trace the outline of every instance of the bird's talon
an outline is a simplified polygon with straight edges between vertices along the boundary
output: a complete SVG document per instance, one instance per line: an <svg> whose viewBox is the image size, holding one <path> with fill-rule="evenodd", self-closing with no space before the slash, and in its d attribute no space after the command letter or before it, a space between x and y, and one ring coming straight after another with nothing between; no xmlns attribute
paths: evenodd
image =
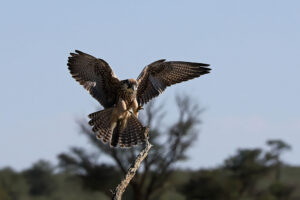
<svg viewBox="0 0 300 200"><path fill-rule="evenodd" d="M138 106L138 110L143 110L145 109L141 106Z"/></svg>

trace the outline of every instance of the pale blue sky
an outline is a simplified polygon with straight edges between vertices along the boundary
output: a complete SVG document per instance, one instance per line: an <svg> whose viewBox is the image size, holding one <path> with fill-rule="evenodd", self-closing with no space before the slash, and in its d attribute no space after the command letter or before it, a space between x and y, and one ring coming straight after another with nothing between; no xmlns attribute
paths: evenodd
<svg viewBox="0 0 300 200"><path fill-rule="evenodd" d="M270 138L280 138L291 144L294 150L283 157L287 163L300 165L300 92L300 2L268 0L264 1L184 1L171 0L163 1L8 1L0 3L0 45L1 71L0 88L1 92L0 117L0 167L9 165L17 169L28 167L35 161L42 158L55 162L57 153L68 150L70 146L89 146L84 136L78 134L75 120L95 111L97 103L83 88L71 78L66 65L68 54L76 48L106 60L120 79L136 78L144 66L157 59L180 60L209 63L213 69L212 73L195 80L174 86L166 91L160 98L163 102L170 102L168 120L172 120L175 93L182 92L189 94L206 109L202 117L203 123L198 140L190 151L190 161L183 166L196 168L214 166L219 164L239 147L263 147L266 140Z"/></svg>

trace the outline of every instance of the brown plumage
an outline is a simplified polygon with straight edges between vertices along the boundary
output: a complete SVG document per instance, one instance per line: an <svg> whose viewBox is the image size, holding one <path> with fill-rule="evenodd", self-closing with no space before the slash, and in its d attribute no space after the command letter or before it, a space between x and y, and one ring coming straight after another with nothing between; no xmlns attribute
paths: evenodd
<svg viewBox="0 0 300 200"><path fill-rule="evenodd" d="M135 145L144 141L145 137L144 133L145 129L137 119L139 110L149 101L163 92L168 86L195 78L210 72L209 64L187 62L158 60L145 67L137 79L129 79L120 81L109 66L104 60L96 58L80 51L76 50L75 53L71 53L68 62L69 70L72 75L84 88L88 90L93 97L98 100L105 109L89 115L91 119L89 123L93 127L93 131L97 134L97 138L102 140L105 143L109 141L111 146L117 146L118 143L122 147L128 147Z"/></svg>
<svg viewBox="0 0 300 200"><path fill-rule="evenodd" d="M110 145L114 147L116 147L118 143L121 147L129 147L133 145L135 145L144 141L145 137L144 133L146 129L133 114L130 113L130 115L127 120L127 125L124 130L125 131L120 132L120 120L118 123L115 129L113 131L110 127L111 120L111 116L113 111L113 108L109 108L90 114L89 117L91 120L90 119L89 124L94 127L93 128L92 130L97 133L96 135L97 139L101 139L104 143L111 142Z"/></svg>
<svg viewBox="0 0 300 200"><path fill-rule="evenodd" d="M208 64L187 62L177 61L171 61L167 62L163 59L155 62L145 67L139 76L137 80L138 81L138 85L137 98L139 105L143 105L150 101L153 98L157 96L163 92L167 87L180 82L186 81L210 72L210 68L207 68Z"/></svg>
<svg viewBox="0 0 300 200"><path fill-rule="evenodd" d="M101 59L97 59L94 57L77 50L76 49L76 53L71 53L68 62L69 69L72 76L77 81L86 89L87 89L92 96L99 101L104 108L112 107L117 100L117 92L120 86L120 82L110 67L105 61Z"/></svg>

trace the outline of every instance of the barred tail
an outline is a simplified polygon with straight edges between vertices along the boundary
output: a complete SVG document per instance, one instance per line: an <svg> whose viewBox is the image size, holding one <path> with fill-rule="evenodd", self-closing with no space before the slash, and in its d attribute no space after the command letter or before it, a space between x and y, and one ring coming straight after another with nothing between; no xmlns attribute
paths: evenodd
<svg viewBox="0 0 300 200"><path fill-rule="evenodd" d="M114 108L110 108L93 113L89 115L90 119L89 124L94 127L92 129L96 134L97 139L102 139L103 142L106 143L109 141L111 146L115 147L119 144L120 147L130 147L136 145L145 141L145 133L147 128L143 126L140 122L134 115L130 113L129 117L128 117L125 129L124 128L122 132L122 121L120 120L118 121L113 131L111 128L111 117L113 109Z"/></svg>
<svg viewBox="0 0 300 200"><path fill-rule="evenodd" d="M103 142L106 143L111 140L113 130L112 132L111 127L111 117L113 109L114 108L109 108L93 113L92 113L88 116L91 120L89 122L90 125L94 127L92 129L96 134L97 139L102 139Z"/></svg>
<svg viewBox="0 0 300 200"><path fill-rule="evenodd" d="M120 146L121 147L130 147L134 145L136 145L145 141L145 132L147 128L143 126L137 118L132 114L131 114L128 119L126 128L125 129L123 132L119 133L120 134L118 142Z"/></svg>

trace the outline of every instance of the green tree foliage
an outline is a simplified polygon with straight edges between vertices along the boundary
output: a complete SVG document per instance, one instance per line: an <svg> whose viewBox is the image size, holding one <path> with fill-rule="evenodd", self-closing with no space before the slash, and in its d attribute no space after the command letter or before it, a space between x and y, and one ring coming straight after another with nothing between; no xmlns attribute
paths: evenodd
<svg viewBox="0 0 300 200"><path fill-rule="evenodd" d="M272 195L276 197L277 200L286 200L290 199L292 193L294 188L293 187L288 185L281 182L276 181L269 186L269 190Z"/></svg>
<svg viewBox="0 0 300 200"><path fill-rule="evenodd" d="M268 153L267 155L272 161L273 159L273 163L272 163L276 170L275 177L276 181L280 181L280 177L281 175L280 171L282 160L281 162L281 157L282 153L286 151L291 150L291 146L284 142L285 141L279 140L269 140L268 139L267 144L271 149Z"/></svg>
<svg viewBox="0 0 300 200"><path fill-rule="evenodd" d="M20 173L16 172L10 168L5 168L0 171L0 183L1 193L4 198L7 198L13 200L17 200L22 198L20 197L26 197L28 193L28 186L26 182L26 179Z"/></svg>
<svg viewBox="0 0 300 200"><path fill-rule="evenodd" d="M164 183L162 189L151 194L151 199L164 200L202 200L206 199L213 200L300 200L300 168L281 165L282 177L281 181L276 181L273 176L276 170L270 163L276 162L267 156L271 152L264 152L260 149L239 149L236 154L225 160L222 166L212 169L202 169L197 171L177 170L173 170ZM16 172L9 168L4 168L0 170L0 200L58 200L62 199L83 200L93 200L97 199L106 200L110 199L108 189L113 187L119 182L121 174L115 166L93 162L98 159L98 155L89 153L79 148L72 148L70 154L61 154L60 164L60 168L65 170L58 170L46 161L39 161L30 168L21 172ZM131 190L124 199L133 199L134 191ZM148 178L146 182L152 180ZM62 162L67 160L67 163Z"/></svg>
<svg viewBox="0 0 300 200"><path fill-rule="evenodd" d="M193 200L202 199L207 199L214 200L223 199L221 198L227 199L229 199L224 197L228 196L225 190L224 185L220 179L220 175L218 170L202 170L198 173L196 173L194 177L186 184L182 187L182 192L186 195L187 199Z"/></svg>
<svg viewBox="0 0 300 200"><path fill-rule="evenodd" d="M243 149L238 151L236 155L229 158L229 159L225 160L225 164L224 169L230 171L230 177L234 180L239 181L239 189L238 193L240 197L247 195L253 195L256 186L261 177L270 171L270 167L266 165L268 161L262 153L262 149Z"/></svg>
<svg viewBox="0 0 300 200"><path fill-rule="evenodd" d="M30 168L22 172L16 172L9 168L5 168L0 170L0 200L54 200L66 199L79 200L94 200L96 199L107 200L106 196L100 192L93 192L85 190L82 186L80 182L77 177L72 176L67 173L53 173L54 168L46 161L39 161Z"/></svg>
<svg viewBox="0 0 300 200"><path fill-rule="evenodd" d="M11 199L8 194L6 190L1 186L3 185L0 185L0 199L3 200L10 200Z"/></svg>
<svg viewBox="0 0 300 200"><path fill-rule="evenodd" d="M98 158L98 154L91 154L87 153L84 149L80 148L71 148L71 153L69 154L64 153L59 155L59 168L66 172L77 176L82 181L83 185L86 189L97 190L104 191L102 192L107 192L116 185L121 177L119 171L117 171L115 167L111 165L97 163Z"/></svg>
<svg viewBox="0 0 300 200"><path fill-rule="evenodd" d="M50 195L55 189L55 182L53 176L53 168L49 162L43 161L41 160L36 163L29 169L24 171L23 173L29 187L29 194L32 196Z"/></svg>
<svg viewBox="0 0 300 200"><path fill-rule="evenodd" d="M182 193L186 195L187 199L203 200L207 199L212 200L257 200L287 200L292 198L293 187L286 183L274 181L268 177L273 173L274 169L270 163L273 163L278 158L269 156L272 152L264 152L260 149L256 148L257 149L239 149L235 155L230 157L224 161L224 165L220 168L207 170L199 170L191 180L181 187Z"/></svg>

